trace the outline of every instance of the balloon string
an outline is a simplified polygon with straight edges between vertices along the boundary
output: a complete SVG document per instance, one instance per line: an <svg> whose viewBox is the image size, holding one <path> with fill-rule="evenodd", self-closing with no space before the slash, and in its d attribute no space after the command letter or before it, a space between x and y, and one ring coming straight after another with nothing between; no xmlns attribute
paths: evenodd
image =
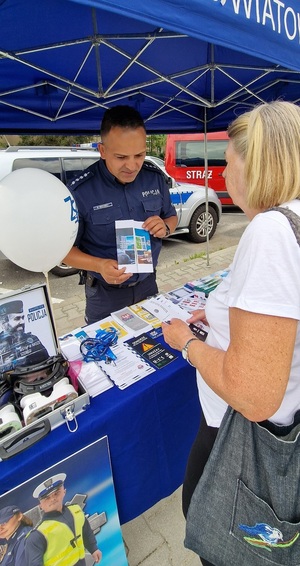
<svg viewBox="0 0 300 566"><path fill-rule="evenodd" d="M49 307L53 328L53 329L55 336L57 347L58 352L61 353L60 343L59 342L57 328L54 313L52 298L50 288L48 273L48 270L47 272L43 272L46 280L46 285L48 293L49 301Z"/></svg>

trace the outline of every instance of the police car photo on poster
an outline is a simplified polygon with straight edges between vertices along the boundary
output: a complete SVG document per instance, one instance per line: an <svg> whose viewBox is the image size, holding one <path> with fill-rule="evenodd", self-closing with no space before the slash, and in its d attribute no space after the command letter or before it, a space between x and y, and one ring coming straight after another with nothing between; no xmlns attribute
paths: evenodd
<svg viewBox="0 0 300 566"><path fill-rule="evenodd" d="M9 370L18 365L23 366L27 366L40 363L48 358L57 354L57 345L54 330L54 326L46 289L46 285L41 284L33 287L5 295L0 298L0 372Z"/></svg>
<svg viewBox="0 0 300 566"><path fill-rule="evenodd" d="M97 563L103 566L128 566L118 515L109 453L108 438L105 436L40 473L0 497L0 566L22 566L63 564L67 566L92 566Z"/></svg>

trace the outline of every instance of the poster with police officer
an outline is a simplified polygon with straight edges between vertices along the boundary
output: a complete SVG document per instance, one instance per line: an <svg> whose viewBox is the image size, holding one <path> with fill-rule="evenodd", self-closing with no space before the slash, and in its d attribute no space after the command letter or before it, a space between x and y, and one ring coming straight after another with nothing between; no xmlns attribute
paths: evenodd
<svg viewBox="0 0 300 566"><path fill-rule="evenodd" d="M6 371L18 366L28 366L42 362L48 358L57 354L57 343L54 331L53 319L47 298L46 285L41 285L29 289L1 297L0 302L0 372Z"/></svg>
<svg viewBox="0 0 300 566"><path fill-rule="evenodd" d="M40 473L0 497L0 566L24 566L58 564L64 564L68 566L93 566L94 564L128 566L119 520L109 453L108 438L105 436Z"/></svg>

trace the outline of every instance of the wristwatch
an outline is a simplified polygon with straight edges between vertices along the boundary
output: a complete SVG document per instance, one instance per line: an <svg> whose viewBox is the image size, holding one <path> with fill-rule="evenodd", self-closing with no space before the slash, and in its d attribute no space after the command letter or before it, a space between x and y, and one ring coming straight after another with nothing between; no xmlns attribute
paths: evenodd
<svg viewBox="0 0 300 566"><path fill-rule="evenodd" d="M185 360L192 366L195 367L194 364L191 363L188 356L188 348L191 342L195 340L198 340L198 338L194 337L193 339L193 337L189 339L185 345L182 350L182 355Z"/></svg>
<svg viewBox="0 0 300 566"><path fill-rule="evenodd" d="M166 230L166 234L165 237L168 237L171 233L170 226L169 228L168 224L165 223Z"/></svg>

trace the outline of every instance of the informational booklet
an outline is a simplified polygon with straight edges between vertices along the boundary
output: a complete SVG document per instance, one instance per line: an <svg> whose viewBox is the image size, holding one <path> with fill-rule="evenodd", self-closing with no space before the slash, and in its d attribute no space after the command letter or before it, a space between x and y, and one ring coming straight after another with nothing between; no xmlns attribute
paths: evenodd
<svg viewBox="0 0 300 566"><path fill-rule="evenodd" d="M145 300L138 303L134 304L129 307L130 309L131 310L141 318L148 324L150 324L153 328L157 328L161 326L161 321L142 306L145 301Z"/></svg>
<svg viewBox="0 0 300 566"><path fill-rule="evenodd" d="M152 315L156 317L162 322L167 322L173 318L178 318L185 322L191 316L188 312L177 305L173 303L173 301L164 295L159 294L155 296L150 298L143 301L143 308L149 311Z"/></svg>
<svg viewBox="0 0 300 566"><path fill-rule="evenodd" d="M91 397L94 397L113 387L113 383L107 376L99 366L96 362L90 362L86 363L82 362L76 362L82 365L78 369L78 374L77 376L79 381L84 387Z"/></svg>
<svg viewBox="0 0 300 566"><path fill-rule="evenodd" d="M144 307L163 322L168 322L173 318L178 318L188 324L190 329L196 337L203 341L206 340L209 329L209 327L200 321L190 325L187 321L191 316L193 310L204 308L205 302L202 293L192 293L180 300L184 303L182 304L176 304L166 295L158 295L142 302ZM152 330L151 337L156 338ZM191 301L188 300L190 295L192 299Z"/></svg>
<svg viewBox="0 0 300 566"><path fill-rule="evenodd" d="M111 314L112 318L126 330L134 336L140 335L141 333L150 331L153 328L152 325L139 316L129 307L124 307L124 308L114 312Z"/></svg>
<svg viewBox="0 0 300 566"><path fill-rule="evenodd" d="M192 290L188 288L183 285L183 286L180 287L170 291L166 293L166 296L171 299L174 304L179 304L181 300L185 297L189 296L192 292Z"/></svg>
<svg viewBox="0 0 300 566"><path fill-rule="evenodd" d="M115 222L118 263L119 268L126 267L126 272L131 273L144 273L153 272L153 261L152 256L150 235L148 231L143 229L142 226L143 222L140 222L132 220L120 220Z"/></svg>
<svg viewBox="0 0 300 566"><path fill-rule="evenodd" d="M113 362L107 363L102 360L98 362L98 364L102 370L119 389L124 389L132 385L143 378L154 372L155 368L150 365L146 359L127 347L124 343L118 343L111 348L116 358Z"/></svg>
<svg viewBox="0 0 300 566"><path fill-rule="evenodd" d="M217 287L228 274L230 272L227 270L221 270L212 274L196 280L190 281L185 284L186 288L195 291L199 291L203 292L207 295Z"/></svg>
<svg viewBox="0 0 300 566"><path fill-rule="evenodd" d="M174 304L176 304L185 310L189 312L199 309L204 309L206 302L206 296L204 292L196 291L192 292L187 290L186 294L179 295L178 290L171 291L166 294L166 297L171 299Z"/></svg>
<svg viewBox="0 0 300 566"><path fill-rule="evenodd" d="M179 357L157 341L152 338L148 335L143 334L143 335L129 340L125 342L125 345L134 350L137 354L141 356L157 369L161 369Z"/></svg>
<svg viewBox="0 0 300 566"><path fill-rule="evenodd" d="M117 334L118 342L122 342L135 335L127 329L126 329L112 318L112 315L107 317L97 322L90 325L84 327L86 331L90 337L95 337L98 330L104 330L108 331L115 330Z"/></svg>

